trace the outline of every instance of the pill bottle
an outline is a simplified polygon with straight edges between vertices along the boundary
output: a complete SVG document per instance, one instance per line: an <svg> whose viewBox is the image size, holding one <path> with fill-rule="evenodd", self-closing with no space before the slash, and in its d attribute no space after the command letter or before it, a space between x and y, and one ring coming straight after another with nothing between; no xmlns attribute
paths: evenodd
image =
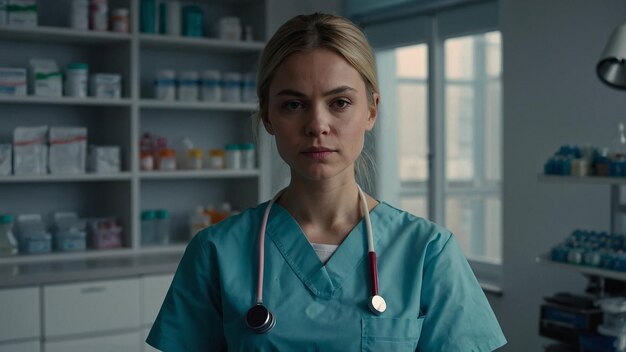
<svg viewBox="0 0 626 352"><path fill-rule="evenodd" d="M201 170L203 166L203 152L201 149L197 148L192 148L187 151L187 168L193 170Z"/></svg>
<svg viewBox="0 0 626 352"><path fill-rule="evenodd" d="M199 89L198 72L194 71L182 71L180 75L178 82L178 100L183 101L198 101L198 91Z"/></svg>
<svg viewBox="0 0 626 352"><path fill-rule="evenodd" d="M118 8L113 11L111 19L111 28L113 32L126 33L130 32L129 10L125 8Z"/></svg>
<svg viewBox="0 0 626 352"><path fill-rule="evenodd" d="M108 31L108 0L90 0L90 5L89 22L91 30L102 31Z"/></svg>
<svg viewBox="0 0 626 352"><path fill-rule="evenodd" d="M170 240L170 214L168 210L162 209L157 209L155 212L155 229L154 234L155 244L161 245L165 245L169 244Z"/></svg>
<svg viewBox="0 0 626 352"><path fill-rule="evenodd" d="M71 28L79 30L87 30L89 27L89 0L72 0L71 16Z"/></svg>
<svg viewBox="0 0 626 352"><path fill-rule="evenodd" d="M182 27L182 32L183 36L190 37L204 37L204 15L201 8L197 6L193 5L188 5L183 8L182 13L183 22Z"/></svg>
<svg viewBox="0 0 626 352"><path fill-rule="evenodd" d="M155 75L154 86L155 94L155 98L159 100L173 101L176 97L176 74L174 70L158 70Z"/></svg>
<svg viewBox="0 0 626 352"><path fill-rule="evenodd" d="M201 95L202 101L211 102L219 102L221 99L221 92L220 81L221 75L218 70L204 70L201 75Z"/></svg>
<svg viewBox="0 0 626 352"><path fill-rule="evenodd" d="M223 149L211 149L208 154L209 158L208 159L208 163L209 169L224 169L225 163L225 153Z"/></svg>
<svg viewBox="0 0 626 352"><path fill-rule="evenodd" d="M256 88L256 72L249 72L244 75L242 83L242 100L245 102L251 102L253 103L257 101Z"/></svg>
<svg viewBox="0 0 626 352"><path fill-rule="evenodd" d="M159 151L159 170L164 171L171 171L176 170L176 154L174 150L172 149L163 149Z"/></svg>
<svg viewBox="0 0 626 352"><path fill-rule="evenodd" d="M255 150L255 146L251 143L247 143L245 144L240 144L239 148L241 152L241 169L254 169L256 164Z"/></svg>
<svg viewBox="0 0 626 352"><path fill-rule="evenodd" d="M238 144L227 144L225 147L225 157L226 161L225 165L227 169L236 170L241 169L241 164L242 154Z"/></svg>
<svg viewBox="0 0 626 352"><path fill-rule="evenodd" d="M223 74L222 87L222 100L225 102L241 102L241 83L242 81L240 73L232 72L228 72Z"/></svg>
<svg viewBox="0 0 626 352"><path fill-rule="evenodd" d="M156 216L156 212L152 210L146 210L141 213L141 241L142 245L151 245L155 243L155 236Z"/></svg>
<svg viewBox="0 0 626 352"><path fill-rule="evenodd" d="M242 35L241 34L241 25L239 17L224 17L219 20L219 37L220 39L236 41L241 40Z"/></svg>
<svg viewBox="0 0 626 352"><path fill-rule="evenodd" d="M66 74L66 80L65 84L66 96L86 98L88 95L88 64L84 63L71 63L67 65Z"/></svg>

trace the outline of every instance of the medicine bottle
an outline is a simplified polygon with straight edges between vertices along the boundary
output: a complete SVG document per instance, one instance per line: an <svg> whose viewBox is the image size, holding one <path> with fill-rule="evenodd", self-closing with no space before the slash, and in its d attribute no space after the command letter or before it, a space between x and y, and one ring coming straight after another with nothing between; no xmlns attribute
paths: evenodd
<svg viewBox="0 0 626 352"><path fill-rule="evenodd" d="M154 81L155 99L161 100L172 101L176 99L176 72L173 70L156 70L156 76Z"/></svg>
<svg viewBox="0 0 626 352"><path fill-rule="evenodd" d="M141 241L142 245L150 245L154 244L155 240L156 213L152 210L146 210L141 213Z"/></svg>
<svg viewBox="0 0 626 352"><path fill-rule="evenodd" d="M115 32L126 33L130 32L129 10L125 8L118 8L113 11L111 19L111 29Z"/></svg>
<svg viewBox="0 0 626 352"><path fill-rule="evenodd" d="M154 234L155 244L166 245L170 243L170 214L167 210L163 209L156 210L155 230Z"/></svg>
<svg viewBox="0 0 626 352"><path fill-rule="evenodd" d="M241 164L242 154L238 144L227 144L225 148L226 160L226 165L225 165L227 169L236 170L241 169Z"/></svg>
<svg viewBox="0 0 626 352"><path fill-rule="evenodd" d="M255 148L254 144L250 143L240 144L241 158L241 169L254 169L256 162L255 152Z"/></svg>
<svg viewBox="0 0 626 352"><path fill-rule="evenodd" d="M178 83L178 100L183 101L198 101L198 93L199 87L198 72L194 71L182 71L180 75Z"/></svg>
<svg viewBox="0 0 626 352"><path fill-rule="evenodd" d="M203 152L201 149L197 148L192 148L187 151L187 160L186 164L188 169L195 170L201 170L203 166Z"/></svg>
<svg viewBox="0 0 626 352"><path fill-rule="evenodd" d="M222 97L224 102L241 102L241 85L242 81L240 73L233 72L223 73Z"/></svg>
<svg viewBox="0 0 626 352"><path fill-rule="evenodd" d="M84 63L71 63L67 65L66 74L66 79L65 84L66 96L83 98L87 97L88 93L87 89L88 85L88 64Z"/></svg>
<svg viewBox="0 0 626 352"><path fill-rule="evenodd" d="M163 149L159 151L159 170L164 171L171 171L176 170L176 152L172 149Z"/></svg>
<svg viewBox="0 0 626 352"><path fill-rule="evenodd" d="M218 70L204 70L201 75L201 95L202 101L211 102L219 102L221 99L221 90L220 83L221 75Z"/></svg>
<svg viewBox="0 0 626 352"><path fill-rule="evenodd" d="M209 152L209 161L208 163L209 169L224 169L225 165L225 154L224 150L220 149L211 149Z"/></svg>

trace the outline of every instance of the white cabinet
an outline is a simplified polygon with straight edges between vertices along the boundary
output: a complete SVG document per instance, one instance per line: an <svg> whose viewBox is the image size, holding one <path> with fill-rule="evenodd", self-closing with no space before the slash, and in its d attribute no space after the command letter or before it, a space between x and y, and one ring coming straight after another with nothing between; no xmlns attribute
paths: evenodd
<svg viewBox="0 0 626 352"><path fill-rule="evenodd" d="M158 275L146 276L142 278L143 297L142 301L143 305L143 318L142 323L146 325L153 323L159 311L174 276L168 273L167 275Z"/></svg>
<svg viewBox="0 0 626 352"><path fill-rule="evenodd" d="M64 341L60 341L44 342L44 348L45 352L83 352L87 351L92 352L142 352L142 340L143 332L133 332L131 333L121 334L88 338L75 339Z"/></svg>
<svg viewBox="0 0 626 352"><path fill-rule="evenodd" d="M29 287L27 288L5 289L0 291L0 343L4 341L29 338L37 338L40 334L39 314L40 310L39 287Z"/></svg>
<svg viewBox="0 0 626 352"><path fill-rule="evenodd" d="M46 338L50 337L84 333L91 333L110 330L137 329L140 324L140 287L138 279L130 279L59 285L44 286L44 334Z"/></svg>
<svg viewBox="0 0 626 352"><path fill-rule="evenodd" d="M249 0L233 1L200 0L193 3L204 9L208 38L189 38L139 33L140 0L110 0L110 9L125 7L131 10L132 32L127 34L73 30L66 25L71 1L39 1L39 27L23 28L0 25L0 53L0 67L28 67L29 58L36 57L55 59L63 71L68 63L83 62L89 64L89 73L118 73L122 75L122 99L75 98L22 97L0 97L0 143L11 143L13 130L19 126L79 126L88 128L88 144L121 146L121 174L44 175L30 176L0 176L0 214L40 213L47 219L55 211L73 211L84 217L116 217L124 230L123 248L116 251L89 251L74 253L53 253L43 256L20 256L13 258L0 258L0 263L38 261L61 258L91 257L115 255L125 252L135 253L161 251L157 248L143 248L141 244L140 216L143 209L167 209L171 215L171 245L164 250L180 251L189 238L188 219L198 205L219 207L224 202L230 202L234 209L242 209L256 204L266 196L260 169L268 167L260 165L253 170L210 170L163 172L141 172L139 164L139 145L141 133L148 132L168 138L168 145L175 148L182 137L188 137L207 154L209 149L222 148L228 143L245 143L254 141L250 117L257 105L250 103L155 101L152 87L156 71L161 69L201 71L207 69L244 73L254 71L260 52L264 46L266 1ZM222 16L239 16L244 24L253 26L255 42L215 40L214 26ZM257 154L265 154L267 150L258 150ZM259 155L258 160L270 160Z"/></svg>
<svg viewBox="0 0 626 352"><path fill-rule="evenodd" d="M32 341L22 342L10 343L4 344L0 343L0 352L41 352L41 344L39 340L34 340Z"/></svg>

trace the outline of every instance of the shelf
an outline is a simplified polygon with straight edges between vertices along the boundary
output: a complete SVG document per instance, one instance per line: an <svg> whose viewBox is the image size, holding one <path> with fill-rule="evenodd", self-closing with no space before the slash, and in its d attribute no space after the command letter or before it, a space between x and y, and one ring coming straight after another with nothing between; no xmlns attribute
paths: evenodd
<svg viewBox="0 0 626 352"><path fill-rule="evenodd" d="M223 53L251 53L260 52L265 46L265 42L257 42L235 41L212 38L195 38L179 36L160 35L150 34L140 34L139 37L141 46L144 48L158 49L179 50L181 49L196 52L201 51Z"/></svg>
<svg viewBox="0 0 626 352"><path fill-rule="evenodd" d="M0 28L0 40L4 40L24 42L25 41L41 43L42 42L50 43L73 44L99 44L122 43L130 42L131 38L130 34L110 32L82 30L77 30L70 28L44 26L32 27L26 27L2 25Z"/></svg>
<svg viewBox="0 0 626 352"><path fill-rule="evenodd" d="M539 174L537 179L541 182L565 183L588 184L603 184L607 185L616 184L626 184L626 177L613 177L593 176L583 177L569 176L549 175Z"/></svg>
<svg viewBox="0 0 626 352"><path fill-rule="evenodd" d="M131 175L130 172L119 172L121 173L101 174L94 173L78 174L56 174L34 175L18 175L0 176L0 183L34 183L57 182L92 182L115 181L127 181L131 179Z"/></svg>
<svg viewBox="0 0 626 352"><path fill-rule="evenodd" d="M622 281L626 281L626 272L623 272L593 267L588 266L571 264L553 261L549 259L548 255L543 255L536 258L536 262L544 265L551 266L556 268L569 270L578 272L585 275L596 276L618 280Z"/></svg>
<svg viewBox="0 0 626 352"><path fill-rule="evenodd" d="M205 179L209 178L213 179L222 178L251 178L259 176L259 169L251 169L249 170L188 170L166 171L147 171L141 172L141 179L177 180L182 179Z"/></svg>
<svg viewBox="0 0 626 352"><path fill-rule="evenodd" d="M131 103L130 99L125 98L115 99L109 99L89 97L85 98L67 97L51 97L29 96L0 96L0 104L37 104L58 105L105 106L114 106L129 107Z"/></svg>
<svg viewBox="0 0 626 352"><path fill-rule="evenodd" d="M225 111L235 111L252 112L258 110L258 105L255 103L247 103L209 102L192 102L170 101L165 101L153 99L142 99L140 103L140 107L146 109L157 109L180 110L202 110Z"/></svg>

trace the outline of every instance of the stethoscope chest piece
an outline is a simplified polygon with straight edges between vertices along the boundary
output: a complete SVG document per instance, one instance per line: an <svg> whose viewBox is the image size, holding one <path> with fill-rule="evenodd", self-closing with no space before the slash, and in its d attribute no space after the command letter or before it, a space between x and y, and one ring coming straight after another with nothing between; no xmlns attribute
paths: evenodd
<svg viewBox="0 0 626 352"><path fill-rule="evenodd" d="M262 304L258 303L247 312L246 317L246 325L256 333L260 334L269 332L275 325L276 321L272 313Z"/></svg>
<svg viewBox="0 0 626 352"><path fill-rule="evenodd" d="M375 315L379 315L383 313L386 309L387 308L386 303L383 297L379 295L375 295L371 297L370 298L368 304L370 309Z"/></svg>

